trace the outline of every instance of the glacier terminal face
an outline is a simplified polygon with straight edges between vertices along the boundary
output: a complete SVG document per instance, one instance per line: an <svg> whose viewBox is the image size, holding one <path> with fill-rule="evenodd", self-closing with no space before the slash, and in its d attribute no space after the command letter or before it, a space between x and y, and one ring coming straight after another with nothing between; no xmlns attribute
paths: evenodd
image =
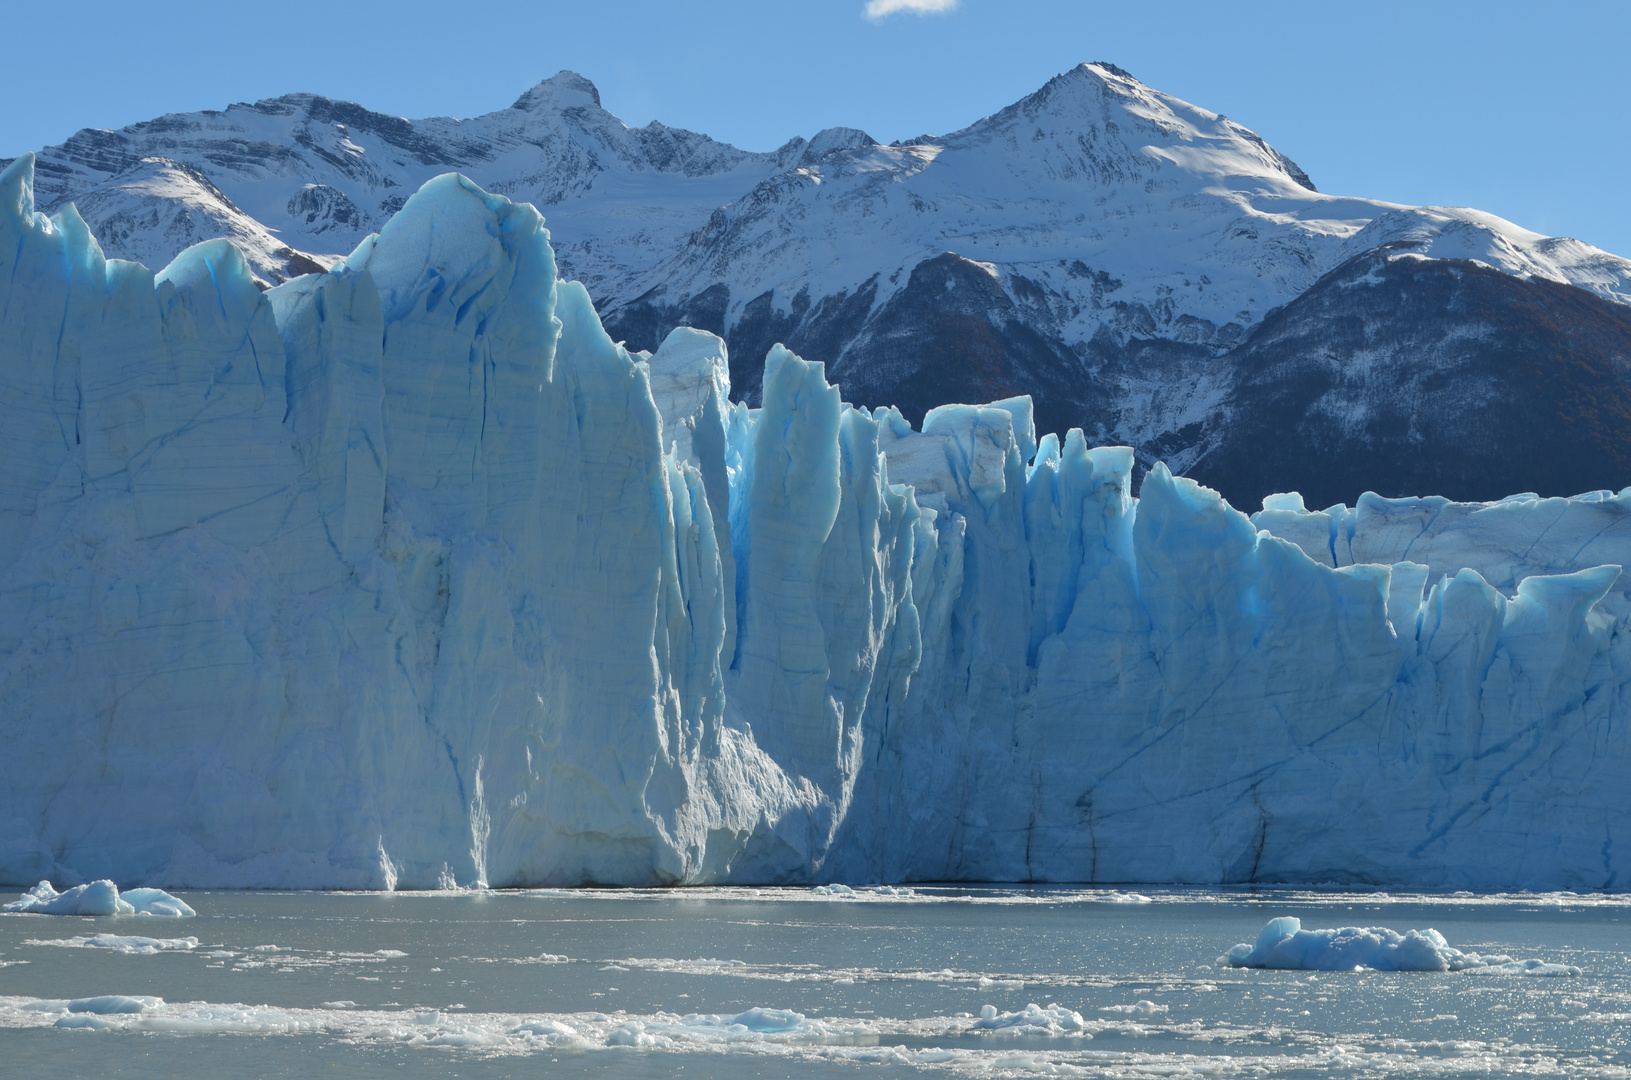
<svg viewBox="0 0 1631 1080"><path fill-rule="evenodd" d="M214 887L402 887L927 880L1378 883L1426 888L1622 888L1631 866L1629 591L1619 572L1631 547L1631 491L1478 503L1373 497L1312 512L1296 494L1272 495L1254 517L1157 464L1133 497L1134 452L1035 432L1029 398L933 408L916 429L894 408L851 408L821 366L775 346L764 361L761 408L730 401L730 357L713 334L675 329L653 353L630 352L607 336L582 284L561 281L540 213L451 174L435 178L334 268L263 291L234 244L209 240L157 272L107 258L71 204L51 217L35 212L31 156L0 173L0 823L0 880Z"/></svg>

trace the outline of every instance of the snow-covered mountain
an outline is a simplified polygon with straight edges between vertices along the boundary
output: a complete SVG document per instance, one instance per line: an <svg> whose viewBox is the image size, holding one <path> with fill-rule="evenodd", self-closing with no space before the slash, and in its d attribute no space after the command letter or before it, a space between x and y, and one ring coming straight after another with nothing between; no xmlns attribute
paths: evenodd
<svg viewBox="0 0 1631 1080"><path fill-rule="evenodd" d="M50 210L74 200L111 255L160 264L200 238L229 236L267 283L331 263L380 226L425 179L452 169L545 213L564 275L585 281L609 330L634 348L654 349L676 324L710 329L730 342L736 393L757 402L762 357L778 340L826 366L857 404L898 406L914 421L935 405L1031 393L1044 431L1081 425L1095 441L1132 444L1144 465L1160 457L1246 504L1283 484L1249 478L1225 462L1263 457L1236 432L1251 340L1266 318L1354 259L1382 249L1466 267L1488 266L1519 282L1573 285L1604 302L1589 309L1606 372L1631 346L1612 332L1617 308L1631 302L1631 262L1575 240L1545 237L1475 209L1406 206L1322 193L1292 160L1234 121L1152 89L1110 63L1066 71L1030 96L955 133L884 146L856 129L831 129L759 155L658 123L631 129L602 107L593 84L568 71L540 83L509 108L472 119L403 120L307 93L78 135L38 155L38 196ZM1367 487L1397 495L1416 487L1400 466L1424 446L1362 419L1398 406L1385 392L1357 404L1347 398L1306 402L1305 453L1318 455L1345 439L1371 448L1367 467L1320 497L1351 499ZM1484 315L1443 323L1442 313L1367 303L1347 313L1326 302L1327 317L1370 327L1330 363L1343 370L1416 364L1418 336L1497 341L1505 331ZM1511 471L1512 458L1483 456L1449 479L1448 494L1479 498L1552 482ZM1431 434L1444 405L1430 392L1413 399L1407 430ZM1568 325L1539 324L1524 331L1547 347L1568 341ZM1462 365L1499 383L1476 351ZM1346 416L1341 432L1321 428L1321 416ZM1395 273L1386 260L1362 285ZM1592 390L1619 393L1619 375ZM1463 292L1496 286L1477 275ZM1562 429L1536 428L1542 443Z"/></svg>
<svg viewBox="0 0 1631 1080"><path fill-rule="evenodd" d="M288 278L283 246L330 264L380 227L424 181L453 169L489 188L545 209L568 272L592 287L616 291L669 255L719 207L807 157L813 145L797 138L773 154L751 154L694 133L656 123L632 130L601 107L596 88L580 76L565 71L531 89L509 108L470 120L443 118L409 121L315 95L295 94L216 112L171 115L116 131L85 131L37 155L38 199L50 211L74 200L114 257L149 255L161 265L191 242L229 234L257 274L270 283ZM199 181L198 191L174 185L167 197L190 210L199 223L191 237L173 231L167 253L153 240L126 241L121 231L104 227L117 214L131 212L103 196L86 206L86 193L108 191L154 171L157 163L157 159ZM843 142L841 135L822 133L815 148Z"/></svg>

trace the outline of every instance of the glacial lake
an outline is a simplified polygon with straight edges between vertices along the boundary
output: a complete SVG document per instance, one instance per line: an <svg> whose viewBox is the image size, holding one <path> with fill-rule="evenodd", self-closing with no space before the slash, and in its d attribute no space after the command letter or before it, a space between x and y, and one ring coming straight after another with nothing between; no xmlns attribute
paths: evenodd
<svg viewBox="0 0 1631 1080"><path fill-rule="evenodd" d="M595 890L418 894L182 892L197 918L0 916L0 1073L21 1076L675 1077L1060 1076L1631 1076L1631 898L1564 894L1418 897L1289 891L1057 890L917 888L912 892L749 889ZM1438 929L1455 948L1578 967L1572 976L1244 970L1219 965L1220 955L1280 915L1299 916L1306 928L1356 925Z"/></svg>

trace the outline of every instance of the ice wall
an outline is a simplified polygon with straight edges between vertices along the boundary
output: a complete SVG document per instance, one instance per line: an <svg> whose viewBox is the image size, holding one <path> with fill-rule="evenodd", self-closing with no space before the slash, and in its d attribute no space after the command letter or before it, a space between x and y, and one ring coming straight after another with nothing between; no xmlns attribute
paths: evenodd
<svg viewBox="0 0 1631 1080"><path fill-rule="evenodd" d="M261 293L229 243L192 247L161 273L104 258L72 207L49 219L33 212L31 157L0 173L0 881L352 887L793 880L1340 881L1435 887L1621 887L1631 813L1626 732L1631 494L1477 504L1374 498L1311 514L1295 495L1273 496L1253 519L1158 465L1131 497L1131 451L1034 435L1028 399L935 409L916 432L895 411L851 409L815 365L777 347L767 356L761 410L731 404L724 345L707 333L677 329L654 355L630 354L606 336L581 285L559 281L540 215L451 175L434 180L336 269Z"/></svg>

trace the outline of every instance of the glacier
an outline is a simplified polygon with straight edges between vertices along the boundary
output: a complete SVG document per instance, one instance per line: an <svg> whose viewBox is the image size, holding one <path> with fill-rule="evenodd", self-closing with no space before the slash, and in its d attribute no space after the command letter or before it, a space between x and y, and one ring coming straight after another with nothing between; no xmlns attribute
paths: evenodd
<svg viewBox="0 0 1631 1080"><path fill-rule="evenodd" d="M938 407L915 430L895 408L851 408L823 369L777 345L765 358L761 408L732 403L724 342L681 327L647 355L608 337L582 284L561 280L541 214L451 173L433 179L333 269L263 291L231 242L204 241L158 272L104 256L72 204L49 217L34 211L31 155L0 172L0 826L0 881L119 882L192 887L452 888L469 886L867 881L1336 882L1429 888L1625 888L1631 823L1629 727L1631 490L1483 503L1375 497L1312 512L1288 492L1250 516L1157 463L1133 493L1133 451L1036 433L1029 399Z"/></svg>

